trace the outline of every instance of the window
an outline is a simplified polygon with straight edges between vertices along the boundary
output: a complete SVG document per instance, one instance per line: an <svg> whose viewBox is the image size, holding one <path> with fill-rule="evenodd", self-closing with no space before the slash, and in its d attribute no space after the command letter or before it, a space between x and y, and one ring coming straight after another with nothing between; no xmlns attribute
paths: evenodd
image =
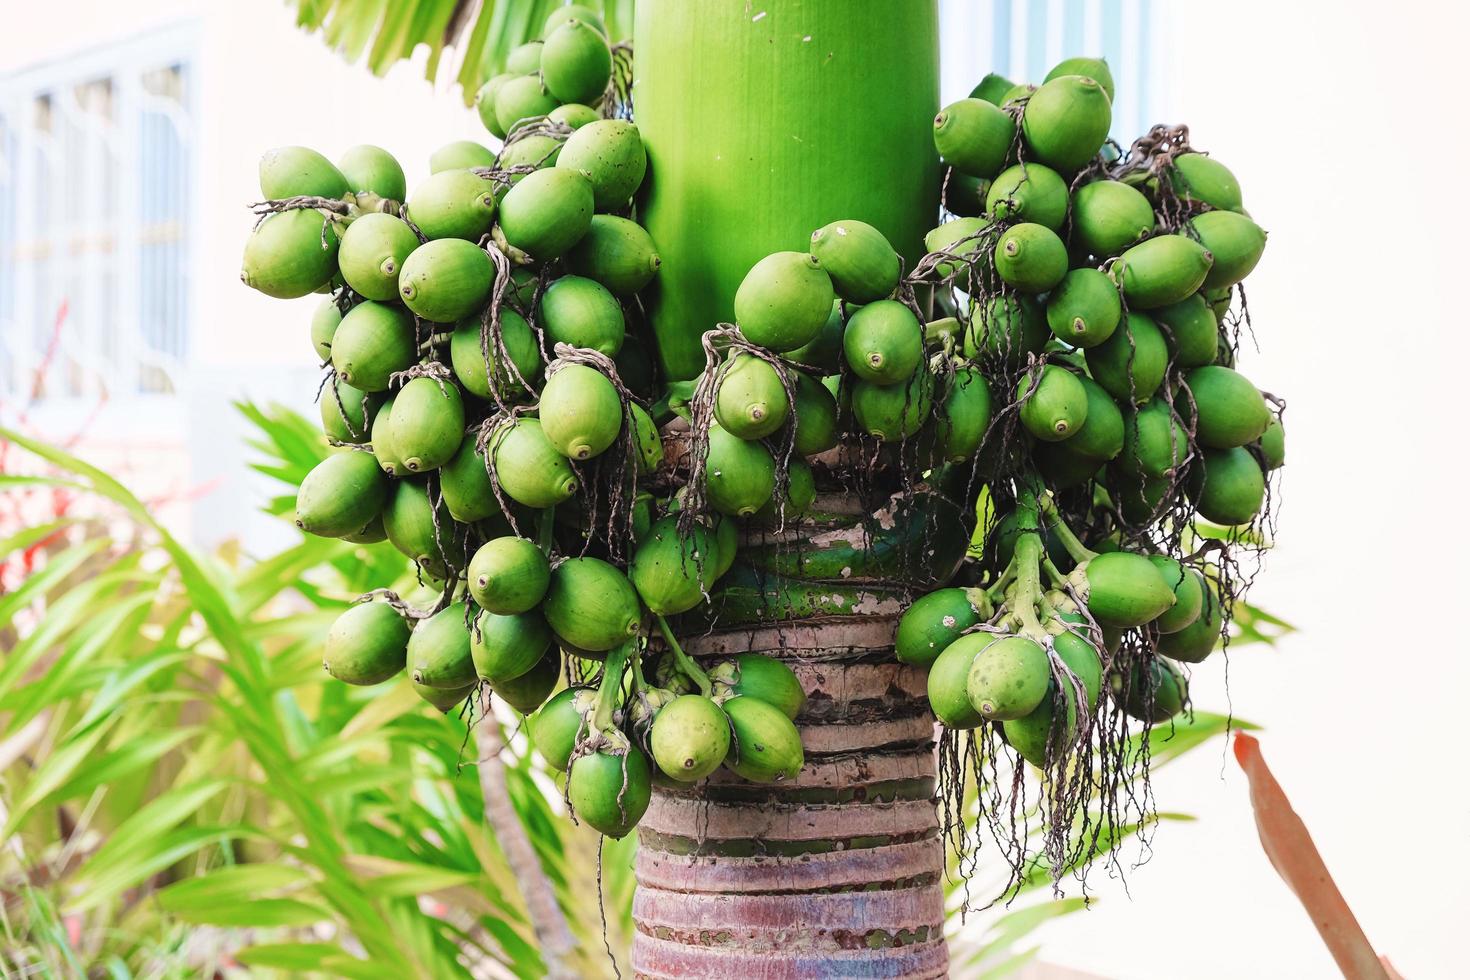
<svg viewBox="0 0 1470 980"><path fill-rule="evenodd" d="M1103 55L1109 63L1116 81L1117 99L1113 107L1113 137L1125 148L1155 122L1156 103L1150 96L1153 69L1151 28L1152 0L941 0L943 93L944 102L964 97L986 72L995 72L1016 81L1039 84L1052 66L1066 57Z"/></svg>
<svg viewBox="0 0 1470 980"><path fill-rule="evenodd" d="M189 349L191 229L187 220L194 192L192 40L177 30L88 52L0 78L0 398L22 402L88 401L173 394Z"/></svg>

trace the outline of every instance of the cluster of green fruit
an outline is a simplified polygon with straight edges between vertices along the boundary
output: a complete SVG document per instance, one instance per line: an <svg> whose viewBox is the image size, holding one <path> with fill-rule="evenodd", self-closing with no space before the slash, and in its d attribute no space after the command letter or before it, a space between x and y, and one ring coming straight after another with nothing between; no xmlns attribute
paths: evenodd
<svg viewBox="0 0 1470 980"><path fill-rule="evenodd" d="M478 95L480 116L503 149L460 141L432 155L430 177L409 194L401 166L380 148L355 147L336 164L301 146L270 152L261 163L262 216L246 245L243 280L273 297L331 292L313 317L311 339L329 372L320 413L334 452L302 481L295 516L303 531L358 542L388 541L411 559L421 582L410 603L382 590L343 613L326 640L325 669L348 684L380 684L406 669L423 699L447 711L484 686L531 719L532 742L568 779L568 804L591 827L621 837L642 817L655 779L680 786L726 770L756 783L793 779L805 761L794 720L804 698L795 674L778 660L746 655L707 671L683 653L667 619L699 608L736 560L740 523L780 527L812 510L818 491L812 459L865 438L900 447L898 469L939 486L955 473L982 473L993 515L983 555L955 586L918 598L898 624L897 657L929 670L929 702L950 730L993 727L1026 760L1043 767L1086 739L1106 697L1149 724L1171 718L1188 700L1180 664L1203 661L1224 631L1233 599L1223 567L1176 558L1181 531L1196 515L1226 526L1253 521L1284 450L1279 415L1235 367L1227 320L1238 284L1259 260L1266 236L1243 212L1234 176L1173 134L1141 141L1124 157L1107 143L1113 82L1104 62L1074 58L1034 89L991 78L935 119L950 214L911 271L877 227L838 219L812 233L808 250L770 253L751 268L734 295L733 320L705 333L706 371L695 381L658 385L641 331L639 293L659 272L658 250L633 213L649 161L635 124L610 117L610 52L597 19L569 6Z"/></svg>
<svg viewBox="0 0 1470 980"><path fill-rule="evenodd" d="M675 787L703 780L722 767L746 780L766 784L796 777L805 760L795 719L806 698L791 668L772 658L748 653L716 664L707 671L690 661L669 635L670 653L659 665L656 684L645 679L638 601L626 579L614 566L594 558L571 558L551 567L543 551L525 539L503 536L481 547L470 567L470 593L480 610L472 628L466 626L466 603L456 602L411 626L399 605L377 600L353 605L337 619L329 631L323 659L332 675L353 684L381 684L411 664L413 687L432 705L446 711L464 702L481 682L528 719L531 742L554 769L568 773L567 798L575 817L606 836L621 837L634 828L646 810L654 781ZM572 683L553 696L563 671L557 648L588 659L605 659L599 685ZM593 632L615 605L626 618L618 634ZM574 641L602 649L574 648Z"/></svg>
<svg viewBox="0 0 1470 980"><path fill-rule="evenodd" d="M1187 681L1177 663L1200 663L1220 641L1233 599L1220 568L1168 554L1195 517L1230 527L1252 523L1265 504L1267 475L1285 459L1281 420L1258 388L1236 370L1228 320L1237 286L1257 266L1267 235L1244 211L1238 182L1224 165L1188 147L1187 130L1158 127L1124 155L1108 140L1114 82L1105 61L1077 57L1058 65L1038 87L992 76L936 116L933 140L946 166L945 207L954 216L926 236L930 254L917 270L947 289L956 315L927 328L995 385L997 434L985 449L1008 479L990 484L998 506L975 577L983 586L944 588L917 599L900 620L897 657L927 669L930 706L949 729L970 731L988 722L1026 761L1045 767L1085 738L1108 693L1125 714L1152 724L1169 719L1187 704Z"/></svg>
<svg viewBox="0 0 1470 980"><path fill-rule="evenodd" d="M965 731L994 722L1005 741L1030 763L1043 768L1066 750L1100 711L1102 695L1111 694L1128 716L1150 723L1164 722L1184 708L1188 682L1176 663L1199 664L1213 651L1220 637L1225 609L1218 576L1163 554L1145 555L1118 549L1116 542L1105 542L1102 552L1087 548L1067 529L1050 497L1024 493L1019 504L992 527L986 555L1004 568L989 587L948 587L918 598L901 617L895 643L899 660L928 670L928 698L936 716L949 730ZM1128 630L1146 631L1158 656L1143 658L1119 656Z"/></svg>
<svg viewBox="0 0 1470 980"><path fill-rule="evenodd" d="M793 777L804 763L800 737L793 721L805 697L791 668L771 658L747 655L705 671L683 653L659 610L683 611L701 600L701 582L716 579L734 559L734 541L716 533L679 537L670 516L643 531L627 574L608 560L586 556L552 561L541 545L508 533L484 542L468 562L463 596L409 628L415 614L400 603L382 600L360 603L347 609L330 629L324 652L325 669L344 682L367 685L387 681L408 666L415 691L443 711L462 703L482 683L517 711L532 715L531 741L554 768L569 772L568 799L577 817L606 835L620 837L635 826L650 800L650 755L657 767L651 776L680 784L705 778L722 765L745 779L767 783ZM588 661L604 661L600 686L573 684L552 698L562 674L562 653ZM658 665L658 685L645 680L643 662L650 619L663 631L667 651Z"/></svg>
<svg viewBox="0 0 1470 980"><path fill-rule="evenodd" d="M587 6L572 4L556 8L544 22L541 40L530 41L512 50L506 59L504 72L489 79L476 94L475 106L487 131L503 140L525 120L538 116L574 126L599 116L593 107L603 98L613 74L613 58L604 21ZM503 162L521 163L522 155L513 155Z"/></svg>
<svg viewBox="0 0 1470 980"><path fill-rule="evenodd" d="M1199 515L1222 526L1249 523L1263 507L1266 472L1283 462L1283 431L1259 390L1234 369L1234 354L1220 323L1231 308L1232 289L1253 270L1265 247L1266 233L1245 214L1235 175L1211 157L1174 145L1169 153L1121 160L1105 140L1111 121L1112 77L1104 61L1073 58L1057 66L1039 88L988 76L969 97L945 108L935 119L935 143L951 170L946 205L959 216L928 235L929 249L966 257L940 272L984 284L971 295L962 340L966 356L1002 366L1024 364L1033 354L1047 357L1019 382L1020 420L1035 440L1033 462L1052 487L1062 489L1085 485L1105 467L1118 503L1135 523L1146 524L1191 464L1184 487Z"/></svg>
<svg viewBox="0 0 1470 980"><path fill-rule="evenodd" d="M715 510L736 516L793 517L806 513L815 499L815 482L807 459L837 447L845 434L913 445L924 466L971 460L991 421L991 393L980 371L951 353L926 350L926 329L908 282L901 279L901 258L879 229L853 218L830 222L812 233L809 252L777 251L756 262L739 286L734 299L735 332L717 330L706 336L710 356L700 385L709 393L712 412L704 477L708 501ZM774 456L786 461L787 482L778 488Z"/></svg>
<svg viewBox="0 0 1470 980"><path fill-rule="evenodd" d="M345 610L329 630L323 655L325 670L348 684L378 685L407 670L416 693L442 711L462 704L482 685L533 721L533 741L554 767L568 771L568 801L579 818L605 834L623 836L648 806L651 781L694 782L724 766L745 780L791 779L804 763L794 720L805 696L792 670L775 660L750 654L705 670L682 653L664 617L691 610L735 560L737 526L718 511L679 531L672 492L657 500L647 490L663 461L663 443L645 402L653 395L653 364L638 338L636 296L658 272L659 258L649 235L629 216L648 161L635 125L606 117L607 49L600 23L562 6L547 24L547 38L511 55L517 74L494 78L479 95L480 115L493 134L508 134L500 154L464 140L431 155L431 176L409 194L401 165L378 147L355 147L337 164L302 146L274 150L261 159L262 218L246 243L243 280L282 299L329 291L312 319L311 339L329 374L320 402L323 430L338 449L305 476L297 497L295 521L306 532L361 543L388 541L412 560L420 583L408 602L383 589ZM600 497L612 491L628 497L627 542L608 542L592 556ZM565 655L583 665L602 662L600 684L581 683L586 667L567 667L568 687L555 697ZM568 89L568 63L603 65ZM574 56L593 35L604 57ZM665 639L656 659L646 647L655 632ZM656 665L657 686L645 680L644 661Z"/></svg>
<svg viewBox="0 0 1470 980"><path fill-rule="evenodd" d="M572 464L604 453L625 430L633 437L639 467L656 468L663 452L650 416L618 391L613 357L625 354L628 375L639 373L640 348L627 342L623 302L651 279L659 265L651 241L639 225L600 206L626 211L645 170L645 155L635 126L620 120L597 120L565 136L559 157L501 186L494 178L504 170L441 169L413 191L398 213L293 208L266 216L246 246L247 283L259 285L259 243L277 223L303 217L313 226L308 251L341 239L327 285L340 281L339 295L322 303L312 322L312 341L333 372L321 405L324 430L347 451L332 454L306 477L298 494L296 523L310 533L366 542L387 539L415 561L423 574L442 584L463 576L470 539L487 541L475 556L488 576L510 574L493 563L521 557L512 549L493 550L510 531L500 496L537 511L568 501L580 485ZM327 160L303 147L268 153L262 162L262 190L268 196L326 198L320 173L345 181ZM606 621L592 625L584 650L606 651L608 631L626 636L626 608L638 606L623 571L607 566L622 588L608 603ZM609 373L561 358L547 361L544 344L601 355ZM441 691L463 688L462 675L414 667L421 684ZM517 600L481 602L481 608L518 616L539 603L539 594L522 610ZM534 418L528 414L537 384L542 386Z"/></svg>
<svg viewBox="0 0 1470 980"><path fill-rule="evenodd" d="M646 682L637 654L631 654L632 689L624 693L616 688L622 670L621 651L608 659L599 688L572 685L554 696L529 719L529 738L550 766L567 774L566 797L575 817L608 837L622 837L634 828L648 808L654 782L676 788L711 777L722 768L751 783L773 783L794 778L805 763L800 735L793 721L805 702L805 692L792 670L778 659L748 653L716 664L707 672L692 665L685 674L672 665L660 674L661 687Z"/></svg>

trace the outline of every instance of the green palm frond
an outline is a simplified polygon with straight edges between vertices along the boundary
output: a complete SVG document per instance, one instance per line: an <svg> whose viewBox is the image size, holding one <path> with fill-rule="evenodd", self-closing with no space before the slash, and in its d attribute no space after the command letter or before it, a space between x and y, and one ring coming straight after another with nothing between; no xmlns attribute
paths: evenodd
<svg viewBox="0 0 1470 980"><path fill-rule="evenodd" d="M210 976L231 962L287 976L312 971L342 977L462 977L468 965L484 975L536 976L546 972L516 876L487 818L477 772L476 725L424 707L403 677L371 689L349 688L326 677L319 666L322 637L339 610L370 581L413 588L408 561L392 547L305 537L278 555L247 562L234 548L208 555L194 553L169 533L138 498L107 474L53 446L0 429L0 441L87 500L65 519L40 522L0 540L0 562L49 540L35 570L0 598L0 622L7 653L0 664L0 828L8 845L0 855L0 975L79 976L104 963L110 976ZM583 977L611 976L595 902L597 835L562 818L547 772L509 730L505 753L513 805L579 945L571 969ZM256 426L255 444L268 466L293 481L328 451L320 432L285 409L240 407ZM615 949L628 945L632 839L603 851L609 935ZM23 492L40 482L1 480L0 493Z"/></svg>
<svg viewBox="0 0 1470 980"><path fill-rule="evenodd" d="M328 45L353 63L364 58L373 74L383 75L397 62L411 58L421 44L429 48L426 77L432 81L452 71L468 105L483 82L502 70L507 54L518 45L538 38L547 16L566 0L292 0L297 12L297 24L308 31L320 31ZM622 40L631 34L634 0L581 0L604 18L611 41ZM452 68L446 68L445 51L453 52Z"/></svg>

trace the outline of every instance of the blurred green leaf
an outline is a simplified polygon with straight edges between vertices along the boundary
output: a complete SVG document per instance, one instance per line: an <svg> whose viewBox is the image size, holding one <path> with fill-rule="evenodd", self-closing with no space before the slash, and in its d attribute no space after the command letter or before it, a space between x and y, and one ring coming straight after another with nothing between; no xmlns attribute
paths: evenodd
<svg viewBox="0 0 1470 980"><path fill-rule="evenodd" d="M272 462L294 474L286 479L294 488L314 465L327 455L329 448L321 431L302 416L282 406L273 405L264 410L249 402L235 402L235 407L266 437L265 441L251 440L250 444L276 458Z"/></svg>
<svg viewBox="0 0 1470 980"><path fill-rule="evenodd" d="M470 872L449 870L441 867L405 862L388 862L378 858L368 865L361 859L353 862L353 866L367 873L369 888L373 893L387 897L398 897L428 894L464 886L472 882L476 876Z"/></svg>
<svg viewBox="0 0 1470 980"><path fill-rule="evenodd" d="M1233 606L1231 647L1258 643L1274 647L1278 641L1296 630L1291 624L1248 602L1238 601Z"/></svg>
<svg viewBox="0 0 1470 980"><path fill-rule="evenodd" d="M385 977L398 980L390 970L352 956L336 945L325 943L280 943L252 946L236 951L235 959L245 966L282 970L300 973L321 971L330 975L368 980Z"/></svg>
<svg viewBox="0 0 1470 980"><path fill-rule="evenodd" d="M0 540L0 558L4 558L16 551L22 551L57 534L73 524L73 520L65 519L50 522L31 527L23 528L6 538Z"/></svg>
<svg viewBox="0 0 1470 980"><path fill-rule="evenodd" d="M184 921L196 924L235 927L267 928L274 927L304 927L330 919L333 913L321 906L288 898L266 898L257 896L247 900L224 904L190 905L170 910Z"/></svg>
<svg viewBox="0 0 1470 980"><path fill-rule="evenodd" d="M86 760L86 765L69 774L69 778L46 793L45 797L35 803L59 801L79 797L150 764L171 750L194 737L201 729L194 726L184 726L169 730L138 734L111 751ZM57 775L48 773L47 778L54 781Z"/></svg>
<svg viewBox="0 0 1470 980"><path fill-rule="evenodd" d="M987 932L988 945L983 952L970 961L971 966L991 955L991 950L1006 949L1030 934L1050 920L1088 908L1088 899L1079 896L1058 899L1009 911L999 917Z"/></svg>
<svg viewBox="0 0 1470 980"><path fill-rule="evenodd" d="M1261 727L1244 719L1197 710L1180 715L1169 721L1149 728L1147 737L1149 756L1153 768L1161 767L1217 736L1221 736L1232 730L1255 731ZM1131 755L1137 752L1143 737L1140 733L1132 736L1126 751Z"/></svg>
<svg viewBox="0 0 1470 980"><path fill-rule="evenodd" d="M61 649L47 669L31 684L17 691L10 690L8 684L1 687L0 708L11 712L7 728L19 727L45 709L92 660L135 634L151 611L152 597L145 594L123 598L114 606L104 607L90 618L80 615ZM19 665L31 666L33 654L37 658L48 648L33 643L14 660ZM81 678L84 684L92 682L89 676Z"/></svg>
<svg viewBox="0 0 1470 980"><path fill-rule="evenodd" d="M1000 980L1005 977L1013 975L1037 959L1040 952L1040 947L1036 946L1010 956L998 963L986 967L975 975L977 980Z"/></svg>
<svg viewBox="0 0 1470 980"><path fill-rule="evenodd" d="M210 845L247 836L255 836L255 832L245 827L196 826L179 828L140 840L132 849L115 851L105 864L94 860L88 863L84 873L88 888L80 892L70 907L73 912L83 912L106 903L123 891Z"/></svg>
<svg viewBox="0 0 1470 980"><path fill-rule="evenodd" d="M24 795L11 804L9 818L0 836L9 837L30 815L30 811L39 806L83 765L107 733L110 723L104 722L76 740L67 742L64 746L44 759L36 769L35 777L28 781Z"/></svg>
<svg viewBox="0 0 1470 980"><path fill-rule="evenodd" d="M110 543L103 539L92 539L65 550L39 570L27 576L14 590L0 597L0 622L9 622L21 611L69 576L76 572L92 557L107 547Z"/></svg>
<svg viewBox="0 0 1470 980"><path fill-rule="evenodd" d="M302 868L276 863L260 863L223 867L200 876L180 881L160 890L155 896L161 907L171 911L186 908L192 905L215 905L252 900L263 895L310 884L311 878Z"/></svg>
<svg viewBox="0 0 1470 980"><path fill-rule="evenodd" d="M94 852L86 868L86 874L101 874L116 866L124 864L138 854L146 853L159 833L175 826L198 813L204 805L230 785L226 780L214 779L175 787L161 794L119 824L104 843Z"/></svg>

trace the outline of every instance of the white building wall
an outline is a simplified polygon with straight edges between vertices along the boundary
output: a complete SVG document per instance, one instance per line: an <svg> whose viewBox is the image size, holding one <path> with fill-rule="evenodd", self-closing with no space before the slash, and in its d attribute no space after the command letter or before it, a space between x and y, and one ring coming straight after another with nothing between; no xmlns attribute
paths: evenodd
<svg viewBox="0 0 1470 980"><path fill-rule="evenodd" d="M355 143L376 142L400 158L411 184L428 175L428 153L454 138L488 139L474 112L463 106L456 91L436 91L423 77L422 58L379 79L326 50L320 38L296 29L291 8L278 2L219 3L208 0L158 0L143 5L80 0L52 8L33 8L0 32L0 85L7 74L88 55L105 65L108 48L125 39L182 29L198 36L192 59L196 89L196 198L190 353L177 398L112 397L99 409L95 399L49 400L29 412L32 429L59 439L86 430L75 450L118 471L139 494L177 501L165 510L171 522L205 546L240 534L251 552L264 553L289 539L290 530L257 512L260 504L278 489L245 468L251 451L242 442L250 427L229 404L239 398L287 404L314 417L313 397L319 377L306 329L316 298L276 301L245 287L238 279L241 248L253 220L246 206L259 195L255 169L261 153L272 146L295 143L311 146L333 158Z"/></svg>

